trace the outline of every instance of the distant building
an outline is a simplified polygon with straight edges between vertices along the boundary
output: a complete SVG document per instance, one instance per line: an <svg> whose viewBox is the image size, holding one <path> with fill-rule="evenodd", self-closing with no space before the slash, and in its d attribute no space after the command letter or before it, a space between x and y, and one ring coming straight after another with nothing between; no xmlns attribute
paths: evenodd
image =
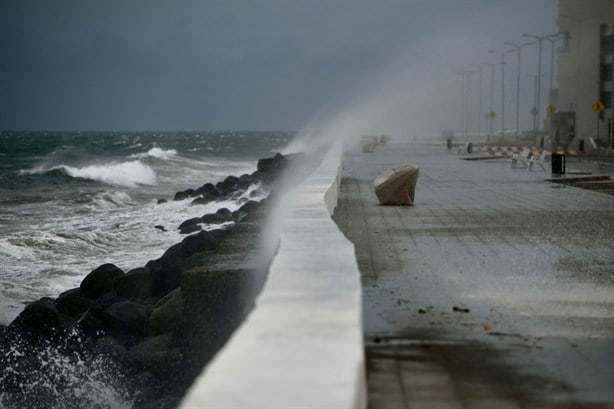
<svg viewBox="0 0 614 409"><path fill-rule="evenodd" d="M558 57L558 91L553 94L557 112L552 115L552 125L550 129L551 140L556 145L569 145L573 147L584 146L588 148L588 138L592 137L601 147L612 146L614 129L613 100L614 26L614 0L559 0L557 26L562 38L562 44L559 49ZM604 110L598 113L594 111L602 103Z"/></svg>

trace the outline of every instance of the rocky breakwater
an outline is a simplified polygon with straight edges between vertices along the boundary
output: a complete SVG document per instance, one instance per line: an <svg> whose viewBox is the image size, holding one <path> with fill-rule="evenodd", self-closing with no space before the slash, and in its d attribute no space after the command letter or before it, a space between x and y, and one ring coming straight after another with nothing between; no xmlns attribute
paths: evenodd
<svg viewBox="0 0 614 409"><path fill-rule="evenodd" d="M230 176L217 184L207 183L201 187L177 193L174 200L189 200L195 205L242 195L255 184L274 193L260 202L249 200L234 212L224 208L198 218L187 220L177 227L187 236L157 259L126 273L112 263L99 266L85 277L78 288L71 289L54 298L43 298L29 304L17 318L5 328L0 328L0 406L8 408L75 408L96 407L175 408L188 387L240 324L252 307L265 279L272 255L263 255L258 242L281 175L291 162L299 162L299 155L277 156L259 160L256 172L238 177ZM212 225L219 227L207 230L201 228Z"/></svg>

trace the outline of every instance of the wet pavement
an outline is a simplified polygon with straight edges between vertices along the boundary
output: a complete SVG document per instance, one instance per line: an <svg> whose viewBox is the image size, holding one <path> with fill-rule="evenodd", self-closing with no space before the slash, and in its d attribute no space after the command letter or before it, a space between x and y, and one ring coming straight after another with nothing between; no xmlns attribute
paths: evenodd
<svg viewBox="0 0 614 409"><path fill-rule="evenodd" d="M363 282L364 322L370 408L614 408L614 196L546 181L551 172L511 168L509 160L464 161L443 146L391 143L371 153L349 152L345 154L340 196L335 218L342 231L354 243ZM417 164L420 169L415 206L379 206L370 184L374 177L386 168L405 163ZM614 174L612 162L576 158L567 160L568 171Z"/></svg>

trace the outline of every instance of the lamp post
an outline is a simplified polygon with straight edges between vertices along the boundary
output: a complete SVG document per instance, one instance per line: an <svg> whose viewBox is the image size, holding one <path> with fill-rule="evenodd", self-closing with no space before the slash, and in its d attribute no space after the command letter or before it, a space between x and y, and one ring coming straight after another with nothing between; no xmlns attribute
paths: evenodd
<svg viewBox="0 0 614 409"><path fill-rule="evenodd" d="M480 63L484 66L489 66L491 70L490 81L490 89L489 108L488 119L489 131L490 137L494 137L494 120L493 116L494 110L493 104L494 100L494 71L495 63Z"/></svg>
<svg viewBox="0 0 614 409"><path fill-rule="evenodd" d="M540 125L539 124L540 120L541 94L541 77L542 55L542 41L548 39L558 35L554 34L543 36L539 36L531 34L524 33L523 35L524 37L531 38L537 41L539 46L538 49L538 65L537 84L536 113L537 122L536 135L536 139L539 132ZM543 142L539 144L543 146Z"/></svg>
<svg viewBox="0 0 614 409"><path fill-rule="evenodd" d="M501 52L496 50L489 50L488 53L496 54L500 55L501 61L501 120L501 129L503 139L504 135L505 126L504 128L505 118L505 82L504 78L505 72L505 55L513 51L514 50L509 50Z"/></svg>
<svg viewBox="0 0 614 409"><path fill-rule="evenodd" d="M462 88L461 119L461 133L466 137L470 134L471 130L471 78L472 74L479 72L474 70L457 71L457 73L461 76L462 80Z"/></svg>
<svg viewBox="0 0 614 409"><path fill-rule="evenodd" d="M545 38L550 42L551 46L550 61L549 86L549 97L548 99L549 105L552 104L553 81L554 75L554 53L555 43L561 38L558 33Z"/></svg>
<svg viewBox="0 0 614 409"><path fill-rule="evenodd" d="M516 140L518 143L519 137L519 131L520 101L520 82L521 74L520 76L521 66L521 49L526 46L534 44L534 42L532 41L519 45L512 42L506 42L503 44L513 47L517 53L517 72L516 95Z"/></svg>
<svg viewBox="0 0 614 409"><path fill-rule="evenodd" d="M478 125L477 129L478 135L481 139L482 131L482 117L483 107L482 103L483 87L483 64L470 64L478 68L476 71L479 75L478 80L478 116L477 114L478 122L477 120Z"/></svg>

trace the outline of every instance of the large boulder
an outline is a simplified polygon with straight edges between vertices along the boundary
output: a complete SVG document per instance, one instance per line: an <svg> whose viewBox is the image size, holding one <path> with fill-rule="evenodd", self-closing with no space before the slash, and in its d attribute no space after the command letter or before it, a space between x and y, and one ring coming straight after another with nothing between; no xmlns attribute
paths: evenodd
<svg viewBox="0 0 614 409"><path fill-rule="evenodd" d="M183 300L181 288L177 288L160 300L154 307L150 317L149 323L150 329L152 334L161 334L167 332L177 332L181 330L183 325Z"/></svg>
<svg viewBox="0 0 614 409"><path fill-rule="evenodd" d="M274 174L284 169L287 165L287 160L282 154L278 153L272 158L267 158L259 159L257 163L257 171L267 174Z"/></svg>
<svg viewBox="0 0 614 409"><path fill-rule="evenodd" d="M191 197L195 194L195 190L191 189L186 189L188 190L177 192L175 195L173 200L177 201L184 200Z"/></svg>
<svg viewBox="0 0 614 409"><path fill-rule="evenodd" d="M131 348L128 353L128 359L134 369L150 371L155 374L165 376L169 373L175 373L183 367L186 357L183 349L173 345L173 335L167 333L145 339Z"/></svg>
<svg viewBox="0 0 614 409"><path fill-rule="evenodd" d="M88 274L80 284L80 296L94 300L106 293L112 290L112 284L114 279L123 275L125 273L119 268L113 264L108 263L100 266Z"/></svg>
<svg viewBox="0 0 614 409"><path fill-rule="evenodd" d="M65 319L55 306L53 299L46 297L38 300L26 306L24 310L8 325L7 330L18 334L23 338L33 343L37 343L51 337L56 334L63 326Z"/></svg>
<svg viewBox="0 0 614 409"><path fill-rule="evenodd" d="M125 345L131 344L147 335L149 331L148 325L150 310L145 306L132 302L109 296L101 297L101 299L107 298L107 302L98 304L98 302L85 313L79 321L78 328L87 336L94 338L99 338L109 335L119 340ZM112 300L117 301L112 304L108 305Z"/></svg>
<svg viewBox="0 0 614 409"><path fill-rule="evenodd" d="M115 319L115 321L118 326L116 329L125 331L123 333L137 338L145 336L149 333L149 320L150 310L141 304L129 301L124 301L113 304L105 312ZM111 331L111 333L116 333L115 331Z"/></svg>
<svg viewBox="0 0 614 409"><path fill-rule="evenodd" d="M202 195L206 194L214 197L218 197L218 199L221 195L219 191L217 190L216 186L211 183L206 183L195 191L195 195Z"/></svg>
<svg viewBox="0 0 614 409"><path fill-rule="evenodd" d="M113 282L113 291L119 296L128 299L135 299L144 300L152 296L152 285L151 272L146 268L135 268L124 275L116 278Z"/></svg>
<svg viewBox="0 0 614 409"><path fill-rule="evenodd" d="M218 247L224 238L225 232L221 230L212 230L208 231L204 231L188 236L179 243L169 248L160 259L155 260L148 262L146 266L152 273L152 295L161 297L167 294L179 286L181 281L181 276L184 269L184 260L197 253L214 250Z"/></svg>
<svg viewBox="0 0 614 409"><path fill-rule="evenodd" d="M60 313L70 317L77 318L81 315L94 304L94 301L81 295L81 288L76 288L64 292L55 300L54 304L56 308Z"/></svg>
<svg viewBox="0 0 614 409"><path fill-rule="evenodd" d="M381 205L410 205L414 203L415 195L415 190L419 174L419 170L417 166L412 164L408 164L389 169L383 172L376 177L373 183L374 190Z"/></svg>
<svg viewBox="0 0 614 409"><path fill-rule="evenodd" d="M200 218L200 221L205 224L220 224L229 221L226 217L220 214L216 213L210 213L205 215Z"/></svg>
<svg viewBox="0 0 614 409"><path fill-rule="evenodd" d="M220 197L205 193L193 200L190 204L191 206L200 205L205 205L214 201L218 199Z"/></svg>

